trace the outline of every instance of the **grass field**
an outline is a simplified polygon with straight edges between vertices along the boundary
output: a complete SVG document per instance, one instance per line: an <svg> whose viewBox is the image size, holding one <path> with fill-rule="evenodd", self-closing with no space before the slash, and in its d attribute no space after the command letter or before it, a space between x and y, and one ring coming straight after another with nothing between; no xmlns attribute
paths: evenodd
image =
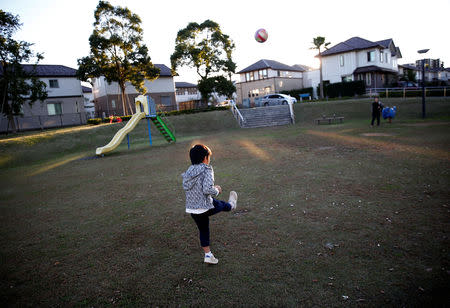
<svg viewBox="0 0 450 308"><path fill-rule="evenodd" d="M127 151L126 141L114 153L94 160L95 147L105 145L123 124L24 133L0 138L0 235L0 300L4 306L59 306L64 307L135 306L218 307L229 306L402 307L445 306L449 304L450 250L449 230L450 222L450 99L427 99L427 120L422 120L420 99L382 101L399 107L398 117L390 124L383 122L381 127L369 128L369 101L343 101L295 105L296 125L240 130L229 111L202 113L168 118L176 130L177 143L168 145L158 134L153 133L153 146L149 148L145 120L131 133L132 149ZM221 213L211 218L212 250L221 261L217 266L204 265L194 222L184 211L184 197L180 175L189 165L187 151L196 142L207 143L212 149L216 183L222 186L225 200L232 189L239 193L238 210L231 213ZM316 126L313 118L333 114L345 116L345 124Z"/></svg>

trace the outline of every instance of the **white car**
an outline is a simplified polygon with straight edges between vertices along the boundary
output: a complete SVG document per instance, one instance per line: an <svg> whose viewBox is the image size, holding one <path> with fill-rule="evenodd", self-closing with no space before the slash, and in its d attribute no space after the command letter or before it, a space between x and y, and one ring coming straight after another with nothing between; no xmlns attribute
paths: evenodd
<svg viewBox="0 0 450 308"><path fill-rule="evenodd" d="M235 102L232 100L225 100L225 101L218 103L214 106L218 107L223 107L230 106Z"/></svg>
<svg viewBox="0 0 450 308"><path fill-rule="evenodd" d="M268 94L270 95L266 95L261 98L261 105L264 106L284 105L289 103L293 104L297 102L296 98L283 94Z"/></svg>

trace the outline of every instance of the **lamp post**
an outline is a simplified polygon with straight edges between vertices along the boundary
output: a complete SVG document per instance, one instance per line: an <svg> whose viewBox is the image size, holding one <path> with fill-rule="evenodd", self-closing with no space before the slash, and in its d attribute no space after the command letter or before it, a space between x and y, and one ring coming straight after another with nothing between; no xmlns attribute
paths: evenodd
<svg viewBox="0 0 450 308"><path fill-rule="evenodd" d="M422 99L422 118L425 118L426 116L425 97L425 59L422 59ZM424 54L430 50L428 49L422 49L417 51L420 54Z"/></svg>

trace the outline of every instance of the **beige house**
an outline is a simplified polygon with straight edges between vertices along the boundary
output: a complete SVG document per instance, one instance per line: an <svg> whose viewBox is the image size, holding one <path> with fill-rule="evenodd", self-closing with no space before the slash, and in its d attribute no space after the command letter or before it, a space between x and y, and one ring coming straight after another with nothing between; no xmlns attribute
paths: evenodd
<svg viewBox="0 0 450 308"><path fill-rule="evenodd" d="M236 73L240 74L240 82L236 83L237 101L238 104L254 104L255 99L271 93L278 93L283 91L303 88L303 72L306 70L300 66L291 66L272 60L262 59Z"/></svg>

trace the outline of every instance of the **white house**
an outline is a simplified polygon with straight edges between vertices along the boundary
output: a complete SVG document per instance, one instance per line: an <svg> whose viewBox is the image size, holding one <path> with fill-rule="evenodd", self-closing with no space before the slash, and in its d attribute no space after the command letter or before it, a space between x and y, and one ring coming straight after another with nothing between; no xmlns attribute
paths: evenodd
<svg viewBox="0 0 450 308"><path fill-rule="evenodd" d="M123 108L121 100L120 88L117 82L108 83L104 77L103 77L93 79L93 90L94 101L96 108L96 113L103 117L107 117L111 115L123 115ZM160 74L158 78L152 81L146 80L144 84L147 90L147 94L152 98L153 98L158 108L166 110L177 110L177 105L175 97L175 86L172 74L170 68L163 64L153 64L160 69ZM134 100L139 94L137 90L128 82L126 85L126 94L130 103L131 109L135 112Z"/></svg>
<svg viewBox="0 0 450 308"><path fill-rule="evenodd" d="M35 66L34 74L47 85L47 90L48 98L42 102L37 100L31 107L27 103L23 105L22 116L15 116L14 119L16 126L19 130L27 130L39 128L68 126L86 124L86 116L84 108L84 101L81 83L76 77L76 70L67 66L59 65L35 65L24 64L23 67L26 71L32 72ZM1 115L0 126L0 131L4 132L9 129L8 121Z"/></svg>
<svg viewBox="0 0 450 308"><path fill-rule="evenodd" d="M201 95L199 91L198 90L197 85L191 83L185 82L175 82L176 96L176 100L177 104L190 101L197 101L201 100Z"/></svg>
<svg viewBox="0 0 450 308"><path fill-rule="evenodd" d="M364 80L366 87L371 88L383 87L390 84L398 73L398 67L397 60L402 57L400 50L394 43L392 39L388 39L374 42L358 37L353 37L332 47L321 54L322 58L322 62L323 80L332 83L345 81Z"/></svg>
<svg viewBox="0 0 450 308"><path fill-rule="evenodd" d="M87 118L89 119L95 117L95 109L94 98L92 92L92 88L84 86L82 86L82 88L84 99L84 106Z"/></svg>

